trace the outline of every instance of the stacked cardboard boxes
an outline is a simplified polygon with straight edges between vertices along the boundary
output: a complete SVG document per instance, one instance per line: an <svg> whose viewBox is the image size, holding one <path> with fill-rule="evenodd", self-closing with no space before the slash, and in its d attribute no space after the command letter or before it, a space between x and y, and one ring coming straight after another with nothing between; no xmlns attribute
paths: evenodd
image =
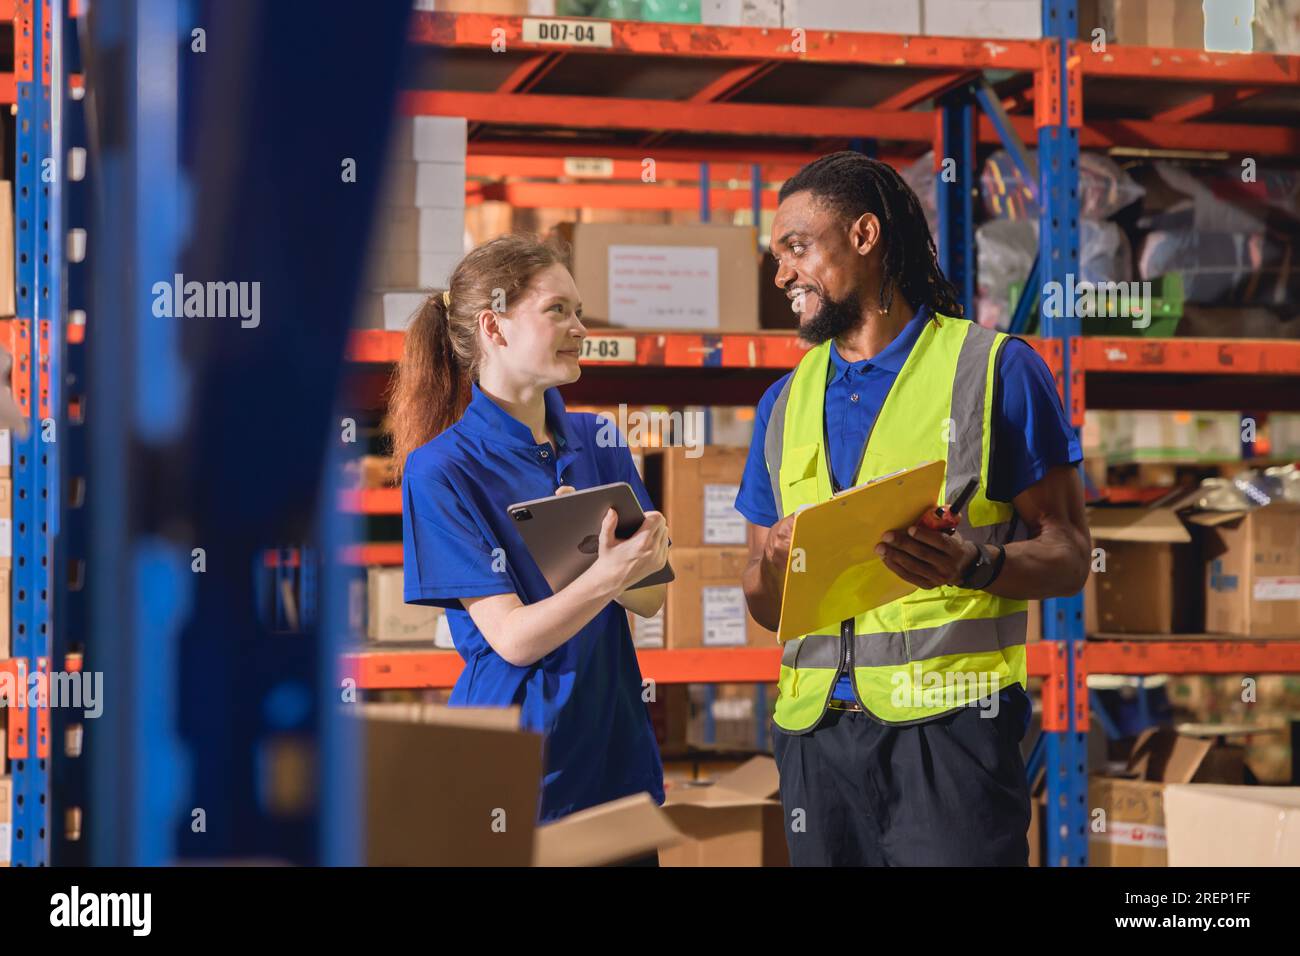
<svg viewBox="0 0 1300 956"><path fill-rule="evenodd" d="M666 516L673 545L670 558L677 577L669 586L664 615L663 646L670 648L755 646L776 646L775 634L757 625L749 616L740 579L748 562L747 523L734 506L748 450L740 447L705 446L694 449L676 447L647 451L644 461L647 488Z"/></svg>
<svg viewBox="0 0 1300 956"><path fill-rule="evenodd" d="M374 291L367 296L360 324L364 327L404 330L427 295L419 290L446 288L449 276L464 252L467 123L463 117L399 117L391 157L384 171L384 185L371 259L369 285Z"/></svg>

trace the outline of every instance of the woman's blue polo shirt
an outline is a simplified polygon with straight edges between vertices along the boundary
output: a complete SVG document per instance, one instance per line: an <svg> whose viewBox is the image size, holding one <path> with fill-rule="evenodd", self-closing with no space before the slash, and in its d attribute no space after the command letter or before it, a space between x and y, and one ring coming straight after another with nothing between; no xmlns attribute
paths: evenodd
<svg viewBox="0 0 1300 956"><path fill-rule="evenodd" d="M402 480L405 602L445 607L455 647L466 665L451 694L450 704L466 706L521 706L523 727L545 734L545 767L539 819L550 820L636 792L648 792L659 804L664 800L662 764L642 692L642 679L624 609L612 600L595 618L563 644L532 665L521 667L508 663L493 650L460 603L460 599L515 592L526 605L553 594L506 512L510 504L552 495L560 484L580 489L616 482L628 482L645 510L654 509L624 441L607 448L601 439L611 433L594 414L567 413L557 388L545 392L548 422L558 447L535 442L530 430L474 386L467 410L454 426L408 455Z"/></svg>

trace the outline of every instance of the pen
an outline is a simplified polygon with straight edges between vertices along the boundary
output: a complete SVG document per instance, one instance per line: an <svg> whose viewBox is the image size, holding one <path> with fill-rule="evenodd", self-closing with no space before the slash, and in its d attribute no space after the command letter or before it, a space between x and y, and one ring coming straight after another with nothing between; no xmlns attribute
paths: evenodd
<svg viewBox="0 0 1300 956"><path fill-rule="evenodd" d="M939 506L932 512L927 512L922 518L920 523L925 527L949 535L953 534L958 526L960 512L972 496L978 485L978 478L971 478L958 494L950 506Z"/></svg>

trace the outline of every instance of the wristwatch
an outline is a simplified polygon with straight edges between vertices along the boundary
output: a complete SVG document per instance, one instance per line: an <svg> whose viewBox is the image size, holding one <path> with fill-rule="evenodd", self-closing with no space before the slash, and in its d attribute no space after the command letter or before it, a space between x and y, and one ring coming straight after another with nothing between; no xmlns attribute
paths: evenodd
<svg viewBox="0 0 1300 956"><path fill-rule="evenodd" d="M1005 558L1005 548L1000 545L993 545L997 550L997 556L990 560L984 547L977 545L977 558L962 576L961 587L972 590L982 590L988 587L1000 574Z"/></svg>

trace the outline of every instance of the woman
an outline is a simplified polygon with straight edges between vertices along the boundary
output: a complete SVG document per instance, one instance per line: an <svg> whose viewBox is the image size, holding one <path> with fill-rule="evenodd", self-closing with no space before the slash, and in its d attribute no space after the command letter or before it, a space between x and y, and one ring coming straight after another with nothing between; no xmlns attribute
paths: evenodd
<svg viewBox="0 0 1300 956"><path fill-rule="evenodd" d="M627 587L664 566L668 552L667 524L651 503L624 442L603 448L595 415L567 413L557 387L577 380L584 332L578 292L559 249L532 237L513 234L487 243L467 255L451 275L448 292L430 296L408 330L391 403L396 458L403 463L404 600L445 607L455 645L466 665L450 696L452 705L521 706L523 727L545 734L545 766L539 818L549 820L643 790L663 803L662 765L643 698L641 677L623 607L649 617L663 606L664 585L628 591ZM628 482L648 516L638 532L624 541L614 538L615 514L608 511L599 535L598 557L590 569L558 593L553 594L506 513L508 504L614 482Z"/></svg>

